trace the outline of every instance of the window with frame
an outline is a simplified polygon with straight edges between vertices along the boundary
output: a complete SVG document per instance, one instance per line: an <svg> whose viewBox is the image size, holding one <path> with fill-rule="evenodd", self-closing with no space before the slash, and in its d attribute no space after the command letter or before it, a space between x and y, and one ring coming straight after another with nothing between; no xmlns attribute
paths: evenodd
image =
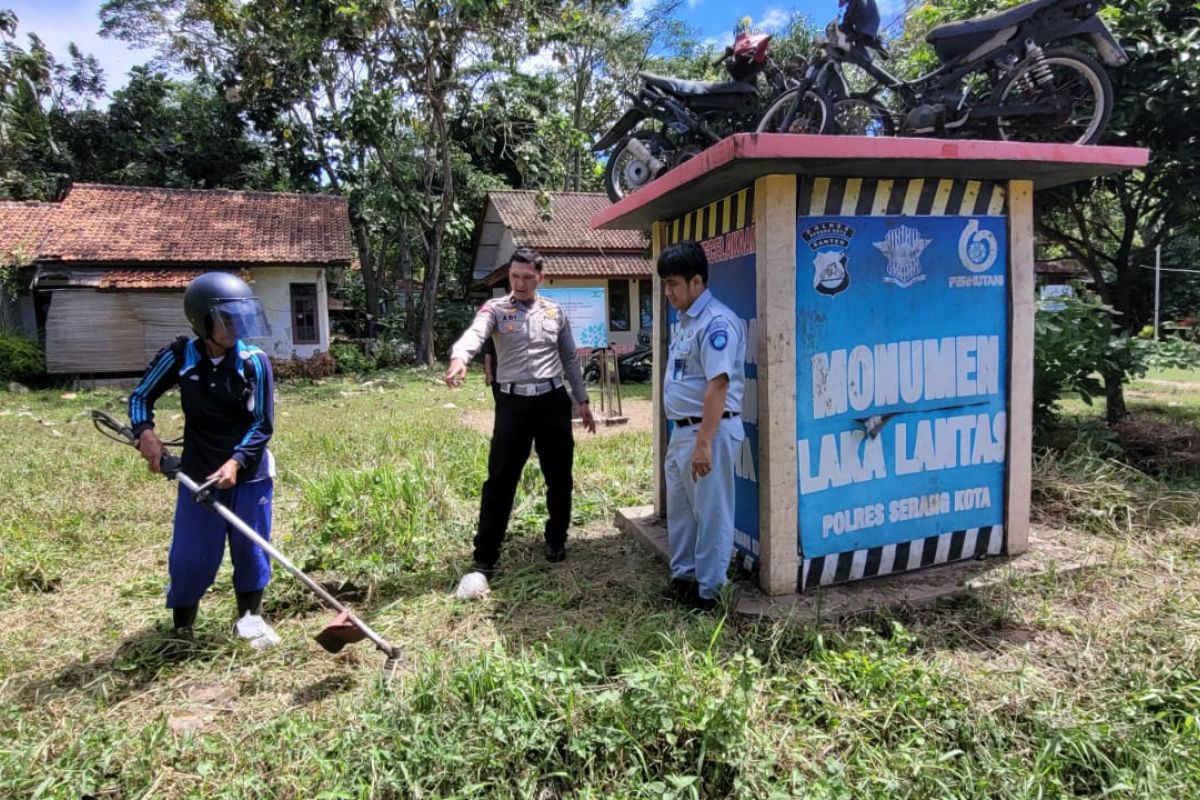
<svg viewBox="0 0 1200 800"><path fill-rule="evenodd" d="M292 337L294 345L311 344L319 344L320 338L317 291L316 284L293 284L290 287L292 323Z"/></svg>
<svg viewBox="0 0 1200 800"><path fill-rule="evenodd" d="M631 327L630 284L629 280L608 280L609 326L611 331L618 332L630 331Z"/></svg>
<svg viewBox="0 0 1200 800"><path fill-rule="evenodd" d="M638 303L639 307L640 329L648 329L652 328L654 303L653 288L652 280L643 279L638 281L639 291Z"/></svg>

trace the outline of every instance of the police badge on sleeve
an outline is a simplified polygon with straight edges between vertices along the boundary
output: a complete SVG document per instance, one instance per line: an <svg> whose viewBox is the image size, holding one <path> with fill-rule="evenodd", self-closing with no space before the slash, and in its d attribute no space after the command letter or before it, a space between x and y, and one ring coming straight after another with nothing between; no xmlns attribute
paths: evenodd
<svg viewBox="0 0 1200 800"><path fill-rule="evenodd" d="M846 290L850 284L847 250L855 233L854 228L842 222L826 221L809 227L801 233L801 238L814 254L813 265L813 289L819 293L829 296L834 296Z"/></svg>

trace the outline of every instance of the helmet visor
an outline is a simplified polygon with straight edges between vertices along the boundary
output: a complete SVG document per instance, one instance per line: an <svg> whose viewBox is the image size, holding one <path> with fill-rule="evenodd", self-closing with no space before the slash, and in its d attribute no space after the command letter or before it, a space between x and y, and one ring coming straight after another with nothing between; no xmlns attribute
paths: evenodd
<svg viewBox="0 0 1200 800"><path fill-rule="evenodd" d="M270 336L271 332L263 307L257 298L250 299L215 300L210 307L213 335L235 340L263 338Z"/></svg>

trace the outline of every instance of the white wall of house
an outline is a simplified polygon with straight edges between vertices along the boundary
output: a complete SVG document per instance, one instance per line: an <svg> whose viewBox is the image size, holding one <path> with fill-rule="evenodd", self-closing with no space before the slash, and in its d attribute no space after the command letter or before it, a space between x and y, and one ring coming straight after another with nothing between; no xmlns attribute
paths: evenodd
<svg viewBox="0 0 1200 800"><path fill-rule="evenodd" d="M288 358L294 355L304 358L329 350L328 289L326 285L324 269L311 267L262 267L250 269L251 285L263 305L272 333L270 338L255 342L274 358ZM305 285L315 285L318 308L318 341L311 343L297 343L293 323L292 284Z"/></svg>

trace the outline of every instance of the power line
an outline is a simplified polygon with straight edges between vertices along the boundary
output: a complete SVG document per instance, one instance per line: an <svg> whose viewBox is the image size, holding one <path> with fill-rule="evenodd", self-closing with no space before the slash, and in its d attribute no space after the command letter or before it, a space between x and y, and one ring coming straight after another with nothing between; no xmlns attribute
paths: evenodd
<svg viewBox="0 0 1200 800"><path fill-rule="evenodd" d="M1162 272L1172 272L1194 274L1200 274L1200 270L1194 270L1175 268L1164 268L1160 268ZM1154 271L1156 268L1152 266L1140 265L1135 265L1139 268Z"/></svg>

